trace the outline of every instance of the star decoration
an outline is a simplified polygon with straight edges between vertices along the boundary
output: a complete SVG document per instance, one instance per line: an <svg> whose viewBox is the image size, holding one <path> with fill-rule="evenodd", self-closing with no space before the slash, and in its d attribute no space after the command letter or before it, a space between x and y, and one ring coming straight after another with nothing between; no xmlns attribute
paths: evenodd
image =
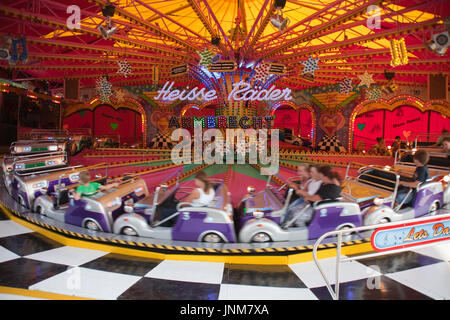
<svg viewBox="0 0 450 320"><path fill-rule="evenodd" d="M214 53L210 51L205 48L203 52L197 52L201 59L200 58L199 66L206 66L208 69L212 64L212 60Z"/></svg>
<svg viewBox="0 0 450 320"><path fill-rule="evenodd" d="M100 99L103 103L110 102L110 98L112 95L112 89L111 91L112 84L107 81L106 77L101 77L96 80L97 87L95 88L99 91L100 95Z"/></svg>
<svg viewBox="0 0 450 320"><path fill-rule="evenodd" d="M363 75L359 75L358 78L362 81L359 84L359 86L367 86L367 88L369 88L371 84L375 82L372 77L373 77L373 75L368 73L366 70L365 73Z"/></svg>
<svg viewBox="0 0 450 320"><path fill-rule="evenodd" d="M319 58L317 58L315 59L310 56L308 59L308 60L302 62L303 65L305 66L302 72L302 74L305 74L309 72L313 75L314 75L314 71L317 69L319 69L318 64Z"/></svg>
<svg viewBox="0 0 450 320"><path fill-rule="evenodd" d="M118 102L123 102L124 100L125 92L122 90L116 90L115 93L115 98L116 98Z"/></svg>
<svg viewBox="0 0 450 320"><path fill-rule="evenodd" d="M381 90L378 88L374 88L372 89L367 91L368 95L368 99L371 100L376 100L380 98L381 98Z"/></svg>
<svg viewBox="0 0 450 320"><path fill-rule="evenodd" d="M345 77L344 81L340 83L340 91L338 91L342 94L348 94L352 88L352 79Z"/></svg>
<svg viewBox="0 0 450 320"><path fill-rule="evenodd" d="M132 74L131 67L127 60L126 59L122 61L117 61L118 66L119 64L119 70L116 72L123 74L125 78Z"/></svg>

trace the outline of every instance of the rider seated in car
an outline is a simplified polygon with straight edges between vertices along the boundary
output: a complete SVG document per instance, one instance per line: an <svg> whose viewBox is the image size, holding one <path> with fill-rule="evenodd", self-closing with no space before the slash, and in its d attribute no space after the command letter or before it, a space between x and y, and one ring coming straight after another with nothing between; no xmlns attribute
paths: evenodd
<svg viewBox="0 0 450 320"><path fill-rule="evenodd" d="M450 156L450 137L445 137L442 141L442 152L445 153Z"/></svg>
<svg viewBox="0 0 450 320"><path fill-rule="evenodd" d="M314 202L326 200L335 200L340 197L341 189L342 191L341 184L342 180L338 173L332 171L332 167L327 165L323 165L318 168L318 176L322 183L321 185L315 194L311 195L305 190L300 190L299 193L305 200L305 201ZM313 210L305 210L296 220L296 226L304 226L312 219Z"/></svg>
<svg viewBox="0 0 450 320"><path fill-rule="evenodd" d="M429 178L429 174L427 164L429 160L430 156L428 152L422 149L416 152L413 157L413 160L416 166L416 168L411 181L400 181L398 185L404 186L410 188L415 188L421 183L426 182ZM405 190L400 190L397 195L396 202L399 204L407 197L403 204L405 205L410 204L413 198L414 191L409 192L409 188Z"/></svg>
<svg viewBox="0 0 450 320"><path fill-rule="evenodd" d="M96 194L99 190L108 190L119 185L119 183L113 183L105 185L101 185L100 183L94 182L90 182L91 179L90 174L88 171L83 171L79 173L80 184L76 189L74 197L75 200L79 200L82 196L92 196Z"/></svg>
<svg viewBox="0 0 450 320"><path fill-rule="evenodd" d="M215 192L212 184L209 180L205 172L199 171L195 177L195 183L197 187L186 199L185 202L190 202L194 206L207 206L213 201L215 196Z"/></svg>
<svg viewBox="0 0 450 320"><path fill-rule="evenodd" d="M302 195L301 196L301 191L306 191L310 195L315 194L318 190L322 182L319 177L318 170L319 166L306 164L300 164L297 169L298 176L302 179L300 183L290 182L289 181L288 186L294 190L293 196L294 200L289 206L286 212L284 220L285 221L289 220L293 215L305 201Z"/></svg>

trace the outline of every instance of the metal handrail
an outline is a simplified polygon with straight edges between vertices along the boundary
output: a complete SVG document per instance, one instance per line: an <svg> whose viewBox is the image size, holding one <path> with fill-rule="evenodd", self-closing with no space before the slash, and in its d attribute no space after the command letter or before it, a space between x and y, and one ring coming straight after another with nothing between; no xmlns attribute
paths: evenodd
<svg viewBox="0 0 450 320"><path fill-rule="evenodd" d="M342 237L343 234L356 233L380 228L384 227L397 226L399 227L404 226L412 222L420 222L435 219L436 215L432 216L428 216L423 218L418 218L406 220L366 226L352 228L327 232L317 239L313 247L313 259L322 276L326 283L327 288L334 301L339 299L340 262L347 262L359 259L371 258L382 255L397 253L410 250L410 248L406 247L389 251L377 252L363 255L347 257L348 258L341 259ZM335 287L334 291L331 285L319 262L317 255L317 250L323 239L337 235L336 247L337 253L336 258ZM432 245L429 243L415 246L414 248L420 248ZM450 218L450 214L439 215L440 218ZM450 240L442 240L445 241L450 241Z"/></svg>
<svg viewBox="0 0 450 320"><path fill-rule="evenodd" d="M420 137L427 137L427 142L431 142L429 141L428 141L430 137L436 137L438 138L442 135L438 133L435 134L418 134L415 136L414 143L414 147L418 148L417 147L417 144L419 136Z"/></svg>

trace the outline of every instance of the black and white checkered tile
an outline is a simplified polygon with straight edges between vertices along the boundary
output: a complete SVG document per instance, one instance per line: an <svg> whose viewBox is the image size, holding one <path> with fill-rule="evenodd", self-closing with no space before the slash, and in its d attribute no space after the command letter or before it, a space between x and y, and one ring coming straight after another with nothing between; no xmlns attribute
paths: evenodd
<svg viewBox="0 0 450 320"><path fill-rule="evenodd" d="M153 137L149 143L149 147L154 148L163 148L167 149L168 148L172 148L173 144L172 140L171 139L171 135L168 133L160 133Z"/></svg>
<svg viewBox="0 0 450 320"><path fill-rule="evenodd" d="M324 136L322 140L318 143L319 150L323 151L332 152L346 152L346 150L344 146L339 141L336 136L328 137L330 136Z"/></svg>
<svg viewBox="0 0 450 320"><path fill-rule="evenodd" d="M134 257L101 251L65 246L32 231L8 219L0 212L0 286L20 288L95 299L207 300L300 300L331 299L322 277L313 261L286 265L242 265L212 262L176 261ZM341 265L340 299L357 300L387 299L392 300L417 299L450 299L450 243L442 244L397 254L356 261L346 262ZM334 283L335 258L320 259L322 267L332 283ZM0 293L0 299L24 298Z"/></svg>

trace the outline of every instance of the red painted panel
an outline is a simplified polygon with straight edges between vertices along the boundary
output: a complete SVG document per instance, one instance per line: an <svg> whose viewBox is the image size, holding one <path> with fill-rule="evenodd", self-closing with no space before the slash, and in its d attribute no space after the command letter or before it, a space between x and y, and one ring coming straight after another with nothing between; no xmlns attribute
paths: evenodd
<svg viewBox="0 0 450 320"><path fill-rule="evenodd" d="M136 113L128 109L121 109L115 110L111 107L107 105L101 105L96 107L94 114L94 135L120 135L120 139L121 143L131 144L135 142L135 129L138 124L136 121Z"/></svg>
<svg viewBox="0 0 450 320"><path fill-rule="evenodd" d="M428 112L422 112L418 109L414 107L410 106L401 106L392 111L386 111L385 134L385 139L388 146L395 138L395 136L400 136L402 140L405 140L405 135L410 131L411 138L417 134L426 134L428 129Z"/></svg>
<svg viewBox="0 0 450 320"><path fill-rule="evenodd" d="M72 129L85 128L92 128L93 120L93 112L92 112L88 110L81 110L63 119L63 128L68 130Z"/></svg>
<svg viewBox="0 0 450 320"><path fill-rule="evenodd" d="M356 149L357 143L362 140L365 144L365 150L367 150L376 143L376 138L383 135L383 110L376 110L359 115L355 118L353 131L354 133L353 144L353 148Z"/></svg>

